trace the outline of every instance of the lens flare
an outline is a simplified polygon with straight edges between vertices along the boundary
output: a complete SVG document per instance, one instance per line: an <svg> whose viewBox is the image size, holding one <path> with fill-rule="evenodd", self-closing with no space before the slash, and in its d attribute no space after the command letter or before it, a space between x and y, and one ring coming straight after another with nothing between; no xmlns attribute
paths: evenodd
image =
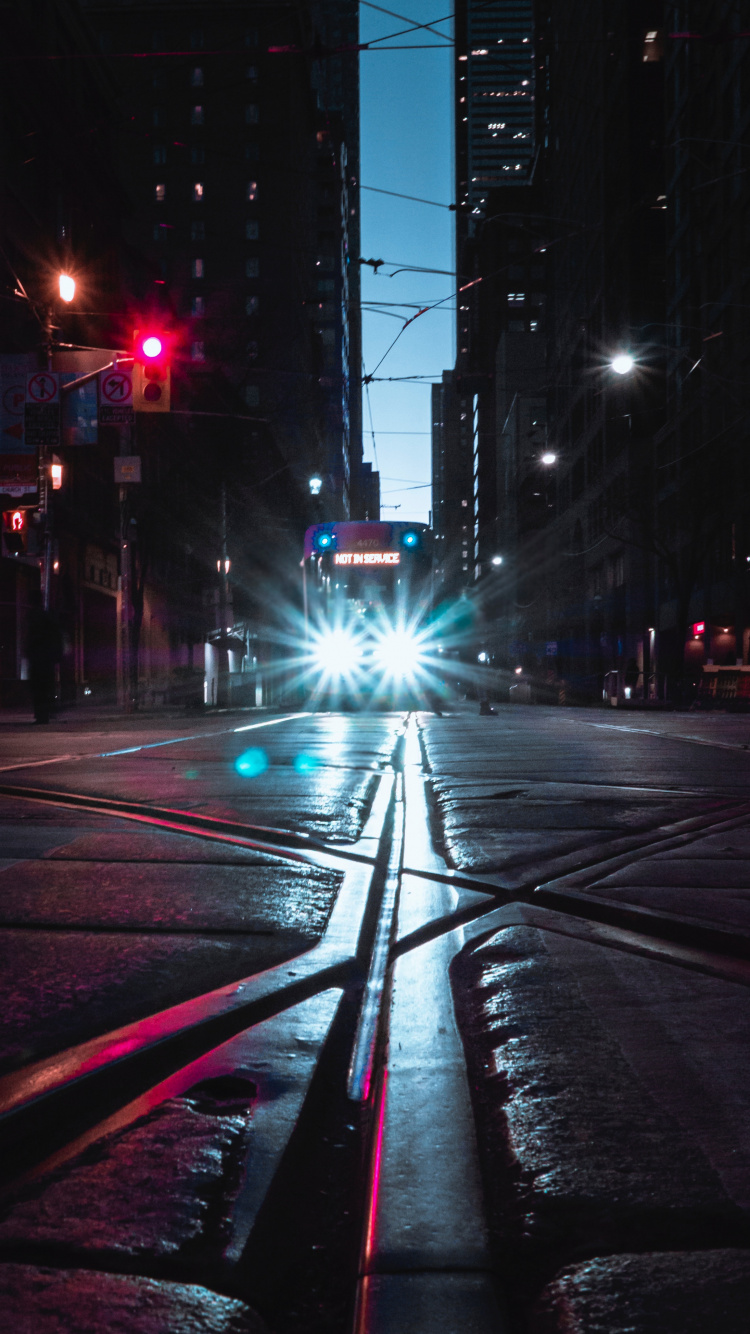
<svg viewBox="0 0 750 1334"><path fill-rule="evenodd" d="M314 772L320 767L320 761L314 756L302 753L295 757L293 767L298 774L306 775Z"/></svg>
<svg viewBox="0 0 750 1334"><path fill-rule="evenodd" d="M251 748L242 753L235 761L235 770L243 777L258 777L268 769L269 763L266 753L261 748Z"/></svg>

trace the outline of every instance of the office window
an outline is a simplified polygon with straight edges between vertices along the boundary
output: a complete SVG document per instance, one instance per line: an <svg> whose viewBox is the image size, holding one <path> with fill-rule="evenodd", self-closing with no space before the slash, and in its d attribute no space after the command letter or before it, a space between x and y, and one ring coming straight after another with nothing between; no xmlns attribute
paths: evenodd
<svg viewBox="0 0 750 1334"><path fill-rule="evenodd" d="M247 240L257 240L259 236L259 225L257 221L251 220L246 222L245 231L245 236Z"/></svg>
<svg viewBox="0 0 750 1334"><path fill-rule="evenodd" d="M247 278L257 278L259 275L259 260L253 257L246 260L245 270Z"/></svg>
<svg viewBox="0 0 750 1334"><path fill-rule="evenodd" d="M205 149L201 146L192 146L190 153L190 160L193 165L203 165L205 162Z"/></svg>
<svg viewBox="0 0 750 1334"><path fill-rule="evenodd" d="M162 165L166 163L167 151L165 146L155 146L153 150L153 160L155 165Z"/></svg>
<svg viewBox="0 0 750 1334"><path fill-rule="evenodd" d="M204 125L204 110L202 105L193 105L191 112L191 123L194 125Z"/></svg>
<svg viewBox="0 0 750 1334"><path fill-rule="evenodd" d="M248 125L254 125L258 124L259 118L259 109L257 104L248 104L245 108L245 123Z"/></svg>
<svg viewBox="0 0 750 1334"><path fill-rule="evenodd" d="M164 183L159 183L155 185L155 200L160 203L165 201L166 194L166 187Z"/></svg>
<svg viewBox="0 0 750 1334"><path fill-rule="evenodd" d="M319 293L328 294L333 294L335 287L334 279L319 279L317 285L317 289Z"/></svg>
<svg viewBox="0 0 750 1334"><path fill-rule="evenodd" d="M253 202L257 200L258 194L258 185L257 181L248 181L246 196L248 202Z"/></svg>
<svg viewBox="0 0 750 1334"><path fill-rule="evenodd" d="M205 224L203 220L196 221L191 222L191 240L196 241L203 241L205 238Z"/></svg>
<svg viewBox="0 0 750 1334"><path fill-rule="evenodd" d="M259 302L257 296L253 295L246 299L245 309L248 316L252 316L257 314Z"/></svg>
<svg viewBox="0 0 750 1334"><path fill-rule="evenodd" d="M192 274L193 278L200 279L204 278L204 262L202 258L194 258L192 262Z"/></svg>
<svg viewBox="0 0 750 1334"><path fill-rule="evenodd" d="M191 312L193 317L203 317L205 312L204 299L202 296L195 296L192 300Z"/></svg>
<svg viewBox="0 0 750 1334"><path fill-rule="evenodd" d="M199 202L203 200L204 194L204 186L202 182L194 182L192 190L192 197L195 202Z"/></svg>
<svg viewBox="0 0 750 1334"><path fill-rule="evenodd" d="M244 394L246 405L252 408L258 408L260 401L259 386L251 385L246 385Z"/></svg>
<svg viewBox="0 0 750 1334"><path fill-rule="evenodd" d="M203 362L205 359L205 345L203 340L193 341L191 348L191 359L195 362Z"/></svg>
<svg viewBox="0 0 750 1334"><path fill-rule="evenodd" d="M203 86L204 80L203 69L200 67L196 67L192 69L191 78L191 86L196 87Z"/></svg>

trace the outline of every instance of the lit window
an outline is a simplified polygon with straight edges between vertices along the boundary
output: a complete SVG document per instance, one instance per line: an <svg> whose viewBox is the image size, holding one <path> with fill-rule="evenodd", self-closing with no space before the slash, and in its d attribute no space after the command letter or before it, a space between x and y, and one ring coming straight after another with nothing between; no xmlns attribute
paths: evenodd
<svg viewBox="0 0 750 1334"><path fill-rule="evenodd" d="M194 278L201 279L204 277L204 262L202 258L194 258L192 264L192 275Z"/></svg>
<svg viewBox="0 0 750 1334"><path fill-rule="evenodd" d="M203 340L194 341L191 346L191 359L195 362L203 362L205 359L205 345Z"/></svg>
<svg viewBox="0 0 750 1334"><path fill-rule="evenodd" d="M246 240L257 240L259 236L259 225L257 221L251 220L246 222L245 233Z"/></svg>
<svg viewBox="0 0 750 1334"><path fill-rule="evenodd" d="M202 201L204 196L204 186L202 182L195 182L193 185L193 199L196 203Z"/></svg>
<svg viewBox="0 0 750 1334"><path fill-rule="evenodd" d="M248 104L245 108L245 123L248 125L254 125L258 123L259 119L259 109L257 104Z"/></svg>
<svg viewBox="0 0 750 1334"><path fill-rule="evenodd" d="M153 150L153 160L155 165L162 165L166 163L166 147L162 146L156 146Z"/></svg>
<svg viewBox="0 0 750 1334"><path fill-rule="evenodd" d="M258 297L254 295L246 299L245 309L248 316L252 316L256 314L258 310Z"/></svg>
<svg viewBox="0 0 750 1334"><path fill-rule="evenodd" d="M257 200L258 194L258 185L257 181L248 181L246 196L248 202L253 202Z"/></svg>
<svg viewBox="0 0 750 1334"><path fill-rule="evenodd" d="M166 187L164 183L155 184L155 198L156 202L164 202L166 195Z"/></svg>
<svg viewBox="0 0 750 1334"><path fill-rule="evenodd" d="M191 78L191 86L196 87L203 86L204 80L203 69L199 67L195 67L192 71Z"/></svg>
<svg viewBox="0 0 750 1334"><path fill-rule="evenodd" d="M520 292L508 293L507 301L509 305L514 306L522 305L525 301L525 294Z"/></svg>
<svg viewBox="0 0 750 1334"><path fill-rule="evenodd" d="M202 296L195 296L192 301L192 313L193 317L203 317L205 312L204 299Z"/></svg>
<svg viewBox="0 0 750 1334"><path fill-rule="evenodd" d="M246 385L244 392L245 402L248 407L257 408L260 402L259 386L251 385Z"/></svg>
<svg viewBox="0 0 750 1334"><path fill-rule="evenodd" d="M204 125L204 110L202 105L196 105L192 107L191 116L191 123L195 125Z"/></svg>
<svg viewBox="0 0 750 1334"><path fill-rule="evenodd" d="M245 268L246 276L249 278L257 278L259 275L259 262L257 258L252 257L247 259Z"/></svg>
<svg viewBox="0 0 750 1334"><path fill-rule="evenodd" d="M191 224L191 239L194 241L201 241L205 239L205 224L203 220L198 221L193 221Z"/></svg>

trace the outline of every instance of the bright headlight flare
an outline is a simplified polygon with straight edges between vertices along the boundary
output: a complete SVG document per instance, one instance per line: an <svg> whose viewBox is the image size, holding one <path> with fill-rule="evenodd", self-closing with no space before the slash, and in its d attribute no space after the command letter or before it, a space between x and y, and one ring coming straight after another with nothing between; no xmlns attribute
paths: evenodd
<svg viewBox="0 0 750 1334"><path fill-rule="evenodd" d="M317 666L332 677L342 677L352 672L360 659L361 650L359 640L345 628L338 628L322 633L313 646L313 655Z"/></svg>
<svg viewBox="0 0 750 1334"><path fill-rule="evenodd" d="M409 679L415 675L423 661L423 645L419 637L405 629L395 629L386 633L379 641L374 651L377 664L391 677Z"/></svg>

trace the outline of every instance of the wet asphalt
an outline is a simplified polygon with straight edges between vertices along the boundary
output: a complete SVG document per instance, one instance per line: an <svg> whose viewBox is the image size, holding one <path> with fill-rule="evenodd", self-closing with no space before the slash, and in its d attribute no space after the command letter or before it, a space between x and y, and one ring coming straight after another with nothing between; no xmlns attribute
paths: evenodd
<svg viewBox="0 0 750 1334"><path fill-rule="evenodd" d="M478 1330L558 1331L558 1293L587 1312L614 1290L620 1318L651 1334L650 1316L637 1304L648 1290L654 1328L668 1331L658 1293L686 1286L661 1258L630 1298L618 1285L630 1253L663 1256L672 1238L682 1256L727 1255L749 1244L750 1170L742 1133L750 1107L750 1081L743 1058L749 1015L744 943L732 974L700 926L750 942L750 717L506 706L488 718L465 702L439 716L420 715L409 760L425 794L407 815L406 863L410 871L451 871L506 892L468 932L453 931L439 950L412 948L396 975L390 1076L400 1099L390 1124L418 1128L413 1172L386 1134L383 1181L409 1181L411 1218L398 1222L400 1186L384 1188L382 1226L393 1240L391 1258L382 1258L368 1332L395 1331L386 1271L442 1272L446 1282L467 1269L501 1295ZM344 851L362 837L403 727L404 715L284 715L245 713L204 717L102 718L71 714L42 729L17 720L0 720L0 1076L23 1071L67 1048L309 953L323 940L345 880L344 863L313 864L288 855L300 840L272 851L168 829L169 811L226 821L263 843L263 830L286 831ZM487 1217L469 1262L429 1250L440 1229L426 1218L424 1250L415 1234L421 1171L435 1178L428 1107L409 1089L432 1062L444 1034L469 1071L464 1121L446 1106L441 1135L476 1136L476 1147L459 1146ZM322 1195L347 1216L358 1203L328 1165L358 1124L336 1087L354 1011L316 1022L308 1081L318 1061L328 1071L315 1132ZM270 1282L279 1253L265 1241L243 1299L258 1297L269 1330L347 1330L353 1314L344 1297L310 1297L331 1282L312 1269L303 1295L284 1269ZM677 918L692 923L689 949L592 926L612 909L656 915L667 930ZM50 1259L49 1240L39 1243L33 1207L24 1224L8 1223L8 1260ZM195 1125L197 1163L216 1115L190 1100L165 1106L175 1126ZM132 804L145 818L36 800L36 790ZM399 936L447 907L422 908L418 878L409 877ZM289 1226L283 1200L299 1188L281 1174L270 1235L283 1238ZM330 1239L313 1240L321 1200L302 1209L306 1246L325 1251ZM149 1281L189 1274L192 1238L182 1268L160 1270L156 1260L138 1262ZM156 1159L182 1128L155 1140L147 1122L136 1131ZM424 1328L451 1330L420 1288L415 1307L433 1312ZM313 1161L298 1137L292 1141L297 1183ZM245 1143L249 1124L229 1118L222 1133ZM359 1227L345 1223L344 1274ZM437 1019L413 1010L434 993ZM348 1148L348 1181L363 1150ZM716 1270L736 1274L738 1261L723 1259ZM11 1288L23 1295L25 1278L13 1271ZM262 1327L240 1311L238 1329ZM292 1029L273 1039L282 1055ZM734 1334L731 1301L723 1325ZM217 1238L223 1225L207 1205Z"/></svg>

